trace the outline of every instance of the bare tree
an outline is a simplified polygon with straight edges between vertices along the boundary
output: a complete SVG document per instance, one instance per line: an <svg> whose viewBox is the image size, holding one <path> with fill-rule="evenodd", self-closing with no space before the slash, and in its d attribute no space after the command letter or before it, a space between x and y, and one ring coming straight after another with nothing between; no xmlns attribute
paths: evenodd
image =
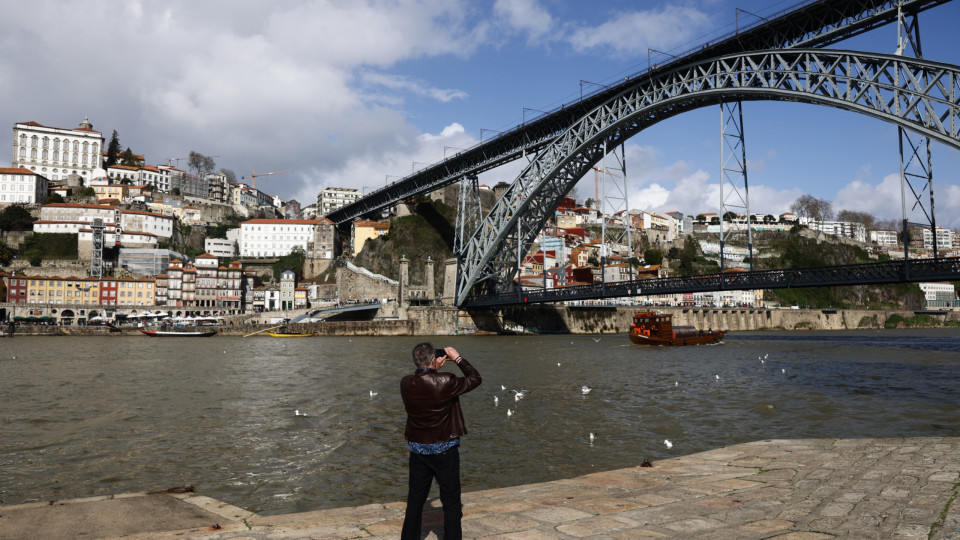
<svg viewBox="0 0 960 540"><path fill-rule="evenodd" d="M790 207L790 211L799 217L809 218L815 221L828 221L832 220L833 216L832 202L805 194L798 198Z"/></svg>
<svg viewBox="0 0 960 540"><path fill-rule="evenodd" d="M842 221L862 224L866 230L876 230L878 222L874 216L868 213L864 212L848 210L841 210L837 215L837 220Z"/></svg>
<svg viewBox="0 0 960 540"><path fill-rule="evenodd" d="M231 183L236 183L237 178L235 173L232 169L221 168L219 172L225 176L227 180Z"/></svg>
<svg viewBox="0 0 960 540"><path fill-rule="evenodd" d="M212 172L215 168L215 162L213 158L194 151L189 152L188 166L196 171L197 176L202 176L207 173Z"/></svg>

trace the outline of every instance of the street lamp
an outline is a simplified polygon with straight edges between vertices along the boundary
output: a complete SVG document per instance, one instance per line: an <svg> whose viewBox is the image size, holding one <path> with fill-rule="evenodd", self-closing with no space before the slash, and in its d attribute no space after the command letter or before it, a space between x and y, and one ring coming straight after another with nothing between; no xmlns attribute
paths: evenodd
<svg viewBox="0 0 960 540"><path fill-rule="evenodd" d="M525 123L525 113L528 111L532 111L541 113L546 114L550 114L545 111L540 110L531 108L527 108L525 106L522 110L522 119L523 117L522 123L526 124ZM581 86L581 93L582 91L582 84Z"/></svg>
<svg viewBox="0 0 960 540"><path fill-rule="evenodd" d="M415 167L418 165L429 165L429 163L417 162L412 162L411 169L411 173L414 173L415 171Z"/></svg>
<svg viewBox="0 0 960 540"><path fill-rule="evenodd" d="M465 151L465 149L456 147L449 146L445 146L443 147L444 153L444 159L446 159L446 153L447 149L453 149L461 151Z"/></svg>
<svg viewBox="0 0 960 540"><path fill-rule="evenodd" d="M482 144L483 140L483 134L486 130L486 132L490 132L497 133L497 134L502 136L503 132L489 129L481 128L480 131L480 141Z"/></svg>

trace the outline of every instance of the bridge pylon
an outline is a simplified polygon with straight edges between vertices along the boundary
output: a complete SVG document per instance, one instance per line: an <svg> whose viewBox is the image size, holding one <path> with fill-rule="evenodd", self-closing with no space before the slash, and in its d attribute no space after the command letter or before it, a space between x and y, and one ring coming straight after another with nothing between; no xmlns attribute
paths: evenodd
<svg viewBox="0 0 960 540"><path fill-rule="evenodd" d="M453 254L457 261L457 269L458 291L461 277L461 265L466 255L466 246L468 241L476 232L483 218L479 191L478 178L476 174L466 175L461 179L459 187Z"/></svg>
<svg viewBox="0 0 960 540"><path fill-rule="evenodd" d="M902 233L905 261L909 259L909 247L910 243L909 224L910 217L918 208L927 222L919 224L924 228L929 226L932 237L933 255L934 259L938 258L938 244L936 223L934 211L933 172L930 138L898 126L902 211ZM897 20L898 36L897 55L923 59L919 26L919 17L916 12L904 10L902 0L898 4ZM925 107L914 108L912 115L926 125L936 121L936 118L930 118L929 109ZM899 68L897 72L897 84L909 84L909 80L917 75L907 68ZM898 112L911 104L898 100L895 105ZM920 83L925 86L929 84L929 78L923 73ZM929 206L925 204L924 193L929 193Z"/></svg>
<svg viewBox="0 0 960 540"><path fill-rule="evenodd" d="M753 270L753 247L745 141L741 100L721 101L721 141L720 226L719 242L720 246L720 268L722 273L726 268L726 261L731 241L735 239L742 243L745 235L750 270ZM741 215L747 222L738 219Z"/></svg>

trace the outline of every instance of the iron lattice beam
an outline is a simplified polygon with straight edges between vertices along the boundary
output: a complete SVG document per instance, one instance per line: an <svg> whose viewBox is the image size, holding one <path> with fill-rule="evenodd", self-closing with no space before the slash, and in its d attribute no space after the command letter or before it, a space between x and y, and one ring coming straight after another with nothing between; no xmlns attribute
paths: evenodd
<svg viewBox="0 0 960 540"><path fill-rule="evenodd" d="M525 153L535 153L584 115L619 94L664 72L705 59L748 51L826 46L898 20L898 7L915 14L952 0L821 0L800 5L680 54L655 68L633 74L620 83L605 87L504 132L495 138L477 145L414 173L326 216L338 225L375 213L398 202L416 197L458 181L464 175L481 173L521 157Z"/></svg>
<svg viewBox="0 0 960 540"><path fill-rule="evenodd" d="M523 246L528 246L561 199L602 157L603 149L614 147L647 127L686 111L731 100L782 100L830 106L863 114L909 129L960 150L960 67L924 60L849 51L811 49L765 51L737 54L683 66L641 81L587 113L541 151L500 198L467 245L463 279L457 293L456 305L464 303L474 284L494 279L497 284L485 292L502 292L511 286L516 276L517 261L523 259Z"/></svg>
<svg viewBox="0 0 960 540"><path fill-rule="evenodd" d="M575 300L599 299L609 297L629 297L728 290L745 290L864 285L931 281L960 280L960 258L942 258L902 261L795 269L740 272L733 274L715 274L648 279L623 282L549 289L528 290L519 295L512 292L471 297L460 306L467 308L496 307L513 304L555 302Z"/></svg>

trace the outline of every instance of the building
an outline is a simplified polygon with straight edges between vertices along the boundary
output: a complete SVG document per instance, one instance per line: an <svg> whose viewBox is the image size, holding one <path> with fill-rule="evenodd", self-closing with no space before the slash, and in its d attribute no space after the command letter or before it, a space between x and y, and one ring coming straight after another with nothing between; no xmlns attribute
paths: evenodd
<svg viewBox="0 0 960 540"><path fill-rule="evenodd" d="M278 257L290 254L295 247L301 247L306 253L310 248L309 243L316 243L316 238L321 222L330 223L329 220L294 220L272 219L254 219L240 223L241 238L240 245L240 257Z"/></svg>
<svg viewBox="0 0 960 540"><path fill-rule="evenodd" d="M375 239L385 235L389 232L390 226L389 222L364 221L358 220L353 223L353 254L356 255L361 252L366 241L370 239Z"/></svg>
<svg viewBox="0 0 960 540"><path fill-rule="evenodd" d="M358 200L362 197L362 193L358 190L350 188L332 187L323 189L318 195L317 202L318 215L325 216L334 211Z"/></svg>
<svg viewBox="0 0 960 540"><path fill-rule="evenodd" d="M898 235L896 231L888 230L871 230L869 234L870 241L878 245L885 246L898 246Z"/></svg>
<svg viewBox="0 0 960 540"><path fill-rule="evenodd" d="M47 196L49 187L48 179L42 175L24 167L0 168L0 205L13 203L28 204L41 204Z"/></svg>
<svg viewBox="0 0 960 540"><path fill-rule="evenodd" d="M949 282L922 282L917 284L925 294L926 307L943 307L949 305L958 298L954 285Z"/></svg>
<svg viewBox="0 0 960 540"><path fill-rule="evenodd" d="M296 273L290 269L285 269L281 274L279 290L280 309L285 310L290 309L294 309L295 305Z"/></svg>
<svg viewBox="0 0 960 540"><path fill-rule="evenodd" d="M807 225L812 230L823 232L825 234L848 238L852 239L859 242L866 242L866 230L863 224L860 223L848 222L810 221Z"/></svg>
<svg viewBox="0 0 960 540"><path fill-rule="evenodd" d="M238 255L237 242L228 239L214 238L206 237L204 243L205 251L210 254L218 257L231 258Z"/></svg>
<svg viewBox="0 0 960 540"><path fill-rule="evenodd" d="M98 202L102 202L110 200L121 201L129 197L129 189L128 185L122 184L95 184L90 187L95 191Z"/></svg>
<svg viewBox="0 0 960 540"><path fill-rule="evenodd" d="M94 176L103 176L101 153L104 146L104 138L100 132L94 130L92 125L86 117L77 129L68 129L45 126L33 121L15 124L13 130L13 147L12 168L26 168L50 180L60 180L72 175L78 175L86 185Z"/></svg>
<svg viewBox="0 0 960 540"><path fill-rule="evenodd" d="M936 227L936 237L938 249L952 249L953 239L954 235L953 231L940 227ZM923 245L925 249L933 249L933 240L934 236L930 228L925 228L922 230L923 240Z"/></svg>

